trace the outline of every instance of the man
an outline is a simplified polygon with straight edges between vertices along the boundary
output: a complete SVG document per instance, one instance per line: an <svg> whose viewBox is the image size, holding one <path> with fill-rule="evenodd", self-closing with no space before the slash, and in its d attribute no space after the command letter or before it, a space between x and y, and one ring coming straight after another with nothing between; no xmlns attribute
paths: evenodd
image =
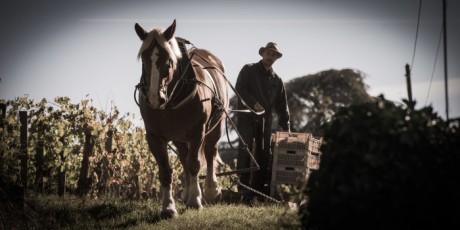
<svg viewBox="0 0 460 230"><path fill-rule="evenodd" d="M240 71L236 84L236 90L246 104L252 109L257 112L265 112L260 116L253 113L238 113L238 130L249 151L253 150L253 143L255 140L256 146L254 156L260 167L259 171L251 173L244 173L239 175L241 182L259 191L269 194L269 182L271 175L269 169L271 130L274 111L277 114L279 123L282 129L290 132L289 121L290 120L285 88L282 80L274 71L272 66L276 60L282 57L282 53L278 49L276 43L270 42L266 46L259 49L259 53L263 59L257 63L247 64ZM243 145L240 140L240 147L237 162L237 169L246 169L250 167L251 158L247 151L241 148ZM240 186L238 189L240 193L250 193ZM246 109L240 100L237 108L242 109Z"/></svg>

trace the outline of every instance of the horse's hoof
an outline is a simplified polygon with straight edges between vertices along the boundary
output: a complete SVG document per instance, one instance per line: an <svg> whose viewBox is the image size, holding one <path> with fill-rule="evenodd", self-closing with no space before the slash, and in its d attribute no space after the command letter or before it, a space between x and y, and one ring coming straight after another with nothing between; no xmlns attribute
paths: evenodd
<svg viewBox="0 0 460 230"><path fill-rule="evenodd" d="M188 199L188 195L182 197L182 201L184 204L187 203Z"/></svg>
<svg viewBox="0 0 460 230"><path fill-rule="evenodd" d="M190 209L194 209L199 210L203 209L203 207L200 201L193 201L189 199L190 200L186 203L186 207Z"/></svg>
<svg viewBox="0 0 460 230"><path fill-rule="evenodd" d="M209 198L205 200L210 204L215 204L219 203L222 199L222 193L219 193L218 195L213 198L209 199Z"/></svg>
<svg viewBox="0 0 460 230"><path fill-rule="evenodd" d="M169 210L163 210L160 215L162 219L166 219L177 218L179 215L177 211L175 210L167 209Z"/></svg>
<svg viewBox="0 0 460 230"><path fill-rule="evenodd" d="M204 208L203 207L202 205L196 206L198 205L186 205L187 210L188 209L192 209L200 211Z"/></svg>
<svg viewBox="0 0 460 230"><path fill-rule="evenodd" d="M211 187L206 187L205 190L204 195L206 202L211 203L216 203L220 201L222 197L221 187L217 187L209 188Z"/></svg>

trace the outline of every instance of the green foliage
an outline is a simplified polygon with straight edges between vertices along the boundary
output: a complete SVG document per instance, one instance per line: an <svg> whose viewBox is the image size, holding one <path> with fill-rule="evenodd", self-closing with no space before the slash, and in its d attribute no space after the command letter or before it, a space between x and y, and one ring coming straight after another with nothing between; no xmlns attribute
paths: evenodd
<svg viewBox="0 0 460 230"><path fill-rule="evenodd" d="M320 169L312 173L305 192L308 198L307 205L301 210L303 227L309 229L332 229L347 228L370 229L455 229L459 227L460 203L460 188L454 184L460 181L458 170L460 142L460 131L458 126L449 125L433 112L431 106L414 111L390 103L382 99L377 102L351 106L343 109L336 113L332 120L324 125L324 143L321 148L322 158Z"/></svg>
<svg viewBox="0 0 460 230"><path fill-rule="evenodd" d="M57 191L59 174L63 173L66 177L65 185L67 192L74 193L77 188L82 162L85 134L89 133L94 144L89 160L90 168L88 177L91 182L91 189L88 194L95 198L106 195L138 199L142 197L158 198L160 194L160 185L157 178L158 172L157 164L147 145L144 128L136 126L131 121L136 118L129 114L121 115L117 108L113 107L109 113L99 110L92 106L92 99L85 99L78 103L72 103L68 97L56 97L53 102L49 102L45 99L36 102L26 97L6 101L7 108L5 116L4 128L0 130L2 141L0 145L1 162L0 163L0 180L11 183L19 183L19 161L18 157L20 148L18 112L23 110L28 111L28 174L33 175L39 170L43 170L44 180L44 191L51 194ZM176 155L171 153L170 160L173 171L174 195L179 196L182 188L182 168ZM38 143L42 143L44 151L43 157L36 155ZM38 183L35 176L29 176L29 188L33 187Z"/></svg>

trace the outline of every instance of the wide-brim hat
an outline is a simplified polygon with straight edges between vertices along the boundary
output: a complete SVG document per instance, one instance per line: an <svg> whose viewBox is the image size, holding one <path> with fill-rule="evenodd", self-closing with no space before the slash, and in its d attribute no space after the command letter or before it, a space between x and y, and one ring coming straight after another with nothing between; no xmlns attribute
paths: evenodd
<svg viewBox="0 0 460 230"><path fill-rule="evenodd" d="M278 50L277 45L276 43L272 42L268 42L266 46L265 47L261 47L259 50L259 54L262 56L263 56L263 52L267 49L273 50L274 51L278 54L278 58L281 58L282 57L282 53Z"/></svg>

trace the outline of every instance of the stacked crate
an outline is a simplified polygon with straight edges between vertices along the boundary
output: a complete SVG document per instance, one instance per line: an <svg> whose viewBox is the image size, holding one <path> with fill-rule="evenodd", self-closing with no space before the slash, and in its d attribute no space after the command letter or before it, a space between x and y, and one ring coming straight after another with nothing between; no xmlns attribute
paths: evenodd
<svg viewBox="0 0 460 230"><path fill-rule="evenodd" d="M319 169L320 159L321 151L320 153L320 148L322 140L322 138L318 139L313 137L314 136L310 136L309 141L308 149L307 154L308 155L307 166L308 169L315 170Z"/></svg>
<svg viewBox="0 0 460 230"><path fill-rule="evenodd" d="M306 183L308 177L309 169L319 169L320 153L319 149L322 139L317 139L308 133L300 133L276 132L272 137L272 147L273 153L271 187L271 195L273 198L277 184L291 184L302 185Z"/></svg>

